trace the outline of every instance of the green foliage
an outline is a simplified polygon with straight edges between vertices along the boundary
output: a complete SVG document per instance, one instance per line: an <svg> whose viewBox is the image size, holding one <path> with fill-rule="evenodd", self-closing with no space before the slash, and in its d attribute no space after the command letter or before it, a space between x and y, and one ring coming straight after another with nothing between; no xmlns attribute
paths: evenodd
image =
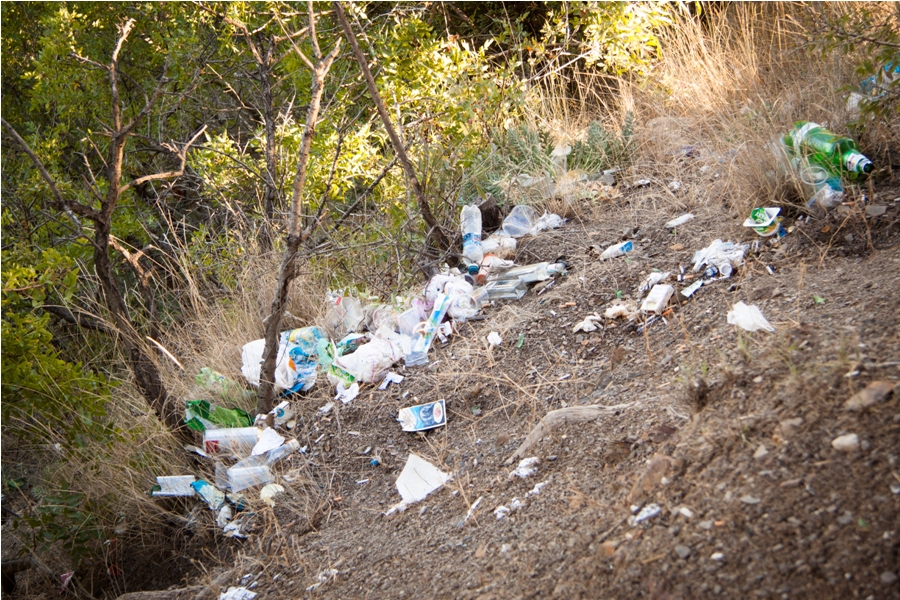
<svg viewBox="0 0 900 600"><path fill-rule="evenodd" d="M77 567L86 559L97 552L97 542L105 537L105 531L100 522L98 506L87 498L84 493L71 491L65 482L55 493L42 496L33 514L27 514L13 521L13 527L18 530L27 530L30 534L30 544L33 549L45 551L55 544L59 542Z"/></svg>
<svg viewBox="0 0 900 600"><path fill-rule="evenodd" d="M88 371L79 363L70 362L62 358L53 344L53 336L48 327L50 316L40 309L46 304L62 305L70 301L75 290L78 272L72 259L51 248L38 252L22 251L16 254L6 251L2 265L2 404L3 428L22 439L37 443L59 436L72 446L85 448L90 442L107 441L115 434L115 430L105 418L110 383L100 374Z"/></svg>
<svg viewBox="0 0 900 600"><path fill-rule="evenodd" d="M601 121L593 121L589 124L583 140L579 140L573 145L571 157L569 163L571 168L580 170L590 173L594 173L617 166L623 166L636 149L636 143L634 139L634 117L632 113L628 112L622 125L620 133L607 129Z"/></svg>
<svg viewBox="0 0 900 600"><path fill-rule="evenodd" d="M860 79L859 91L864 96L859 105L862 117L892 118L900 112L900 27L900 3L859 3L838 11L832 11L829 6L813 4L809 8L814 27L809 37L810 47L824 54L835 50L855 57L859 61L855 72Z"/></svg>
<svg viewBox="0 0 900 600"><path fill-rule="evenodd" d="M556 68L571 64L578 60L583 60L586 66L599 68L608 73L619 75L630 73L644 75L652 60L659 57L660 43L657 36L660 29L673 23L666 4L646 2L606 2L576 1L555 4L550 12L543 28L540 39L533 38L528 41L526 48L531 54L530 62L534 68L543 63L550 63Z"/></svg>

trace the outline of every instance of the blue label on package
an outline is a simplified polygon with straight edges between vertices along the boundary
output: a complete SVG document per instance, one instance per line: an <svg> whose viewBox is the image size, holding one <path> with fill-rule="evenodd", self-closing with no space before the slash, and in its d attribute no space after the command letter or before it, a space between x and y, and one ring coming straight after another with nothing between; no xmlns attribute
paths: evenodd
<svg viewBox="0 0 900 600"><path fill-rule="evenodd" d="M446 424L446 417L445 402L443 399L436 402L400 409L398 416L398 420L401 424L403 430L413 432L426 430L442 426Z"/></svg>

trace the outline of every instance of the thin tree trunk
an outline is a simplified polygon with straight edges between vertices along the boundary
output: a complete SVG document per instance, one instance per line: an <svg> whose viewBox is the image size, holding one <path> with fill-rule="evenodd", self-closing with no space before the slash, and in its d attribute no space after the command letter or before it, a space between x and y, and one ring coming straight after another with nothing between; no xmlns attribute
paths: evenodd
<svg viewBox="0 0 900 600"><path fill-rule="evenodd" d="M311 145L318 119L324 87L324 80L340 49L340 42L338 38L332 51L325 58L321 55L316 37L314 20L315 16L310 1L310 31L315 52L316 62L313 66L297 48L298 55L311 66L313 72L310 101L298 156L298 162L293 187L291 220L289 226L285 249L279 270L276 290L269 317L265 321L265 345L261 370L257 409L260 414L266 414L271 410L274 403L274 375L280 338L281 323L287 302L290 285L297 275L298 250L300 246L311 233L312 227L301 232L302 218L302 194L305 182Z"/></svg>
<svg viewBox="0 0 900 600"><path fill-rule="evenodd" d="M275 46L275 42L271 40L264 61L258 63L258 71L262 86L264 110L264 123L266 139L265 155L266 159L266 174L264 204L264 234L261 240L264 250L272 250L274 233L271 229L274 217L275 203L277 196L277 185L276 181L277 163L275 131L276 127L272 75L272 62Z"/></svg>
<svg viewBox="0 0 900 600"><path fill-rule="evenodd" d="M441 252L446 252L450 247L450 243L446 236L434 217L411 162L398 135L392 124L386 108L378 90L370 69L347 19L346 15L340 2L336 0L332 3L347 40L351 47L365 79L368 88L384 126L390 138L394 150L404 170L425 222L428 228L428 238L432 246Z"/></svg>

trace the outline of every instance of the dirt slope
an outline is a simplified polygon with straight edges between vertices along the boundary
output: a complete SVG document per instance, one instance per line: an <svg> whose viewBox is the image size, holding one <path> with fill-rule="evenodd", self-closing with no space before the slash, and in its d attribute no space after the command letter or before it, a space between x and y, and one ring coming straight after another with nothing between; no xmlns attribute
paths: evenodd
<svg viewBox="0 0 900 600"><path fill-rule="evenodd" d="M635 299L640 281L653 270L690 272L691 253L717 238L748 242L758 240L731 215L713 206L673 233L662 226L673 214L652 209L652 189L634 190L583 220L525 241L516 262L569 257L572 272L549 289L487 308L484 320L463 324L450 343L433 351L430 366L400 370L408 379L384 392L368 388L349 406L303 424L311 454L297 457L284 505L263 516L266 528L245 544L237 568L262 599L314 594L332 598L456 597L461 598L618 597L900 597L900 389L900 326L896 291L900 277L900 192L882 187L873 201L889 206L885 215L865 221L857 211L803 224L775 247L765 243L730 280L715 282L677 306L671 316L640 331L634 323L606 321L604 330L574 334L571 328L586 315L605 310L618 291ZM592 422L562 426L525 454L541 458L536 476L512 479L504 462L545 413L570 405L628 406ZM400 499L393 484L411 451L455 475L451 482L405 512L387 517L381 514ZM447 399L448 426L422 435L403 434L395 421L397 408L440 398ZM726 312L739 300L758 305L777 331L748 333L726 324ZM860 412L841 407L847 399L876 379L889 382L887 399ZM626 232L639 242L629 257L601 262L589 247L617 242ZM657 503L660 513L635 526L627 522L633 508ZM831 440L850 432L858 435L858 450L836 451ZM500 521L492 511L516 498L523 506ZM504 344L489 351L484 340L489 331L499 331ZM321 395L303 400L308 415L324 400ZM482 501L467 522L465 516L477 498ZM549 482L535 495L527 495L539 482Z"/></svg>

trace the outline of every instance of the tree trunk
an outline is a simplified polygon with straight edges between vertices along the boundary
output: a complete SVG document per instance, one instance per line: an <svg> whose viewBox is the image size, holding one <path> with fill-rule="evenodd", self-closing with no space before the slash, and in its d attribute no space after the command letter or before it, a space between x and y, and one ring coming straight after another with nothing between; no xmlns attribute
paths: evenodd
<svg viewBox="0 0 900 600"><path fill-rule="evenodd" d="M312 70L311 96L307 114L307 118L298 155L298 162L293 187L291 220L287 237L287 242L279 270L276 292L272 303L271 312L265 323L265 345L261 370L257 409L260 414L266 414L272 409L274 402L274 375L280 338L281 323L287 302L291 282L295 279L297 272L298 251L300 246L311 233L312 229L308 228L301 233L302 215L302 194L306 177L310 150L318 118L324 87L324 80L340 49L340 39L337 40L334 48L328 56L322 58L315 35L314 13L310 7L310 30L316 55L316 62Z"/></svg>
<svg viewBox="0 0 900 600"><path fill-rule="evenodd" d="M264 251L272 250L274 234L271 228L273 223L276 199L278 195L276 178L277 174L277 162L275 133L276 127L272 75L272 61L275 45L275 41L271 40L264 60L258 63L258 71L262 87L263 98L264 124L266 140L265 156L266 160L266 176L264 198L264 232L261 241Z"/></svg>
<svg viewBox="0 0 900 600"><path fill-rule="evenodd" d="M404 170L425 222L428 228L427 238L431 246L442 253L450 249L450 243L440 226L435 219L416 175L415 170L392 124L386 108L378 90L370 69L339 1L333 1L336 14L366 81L367 86L386 130L389 136L394 150Z"/></svg>

